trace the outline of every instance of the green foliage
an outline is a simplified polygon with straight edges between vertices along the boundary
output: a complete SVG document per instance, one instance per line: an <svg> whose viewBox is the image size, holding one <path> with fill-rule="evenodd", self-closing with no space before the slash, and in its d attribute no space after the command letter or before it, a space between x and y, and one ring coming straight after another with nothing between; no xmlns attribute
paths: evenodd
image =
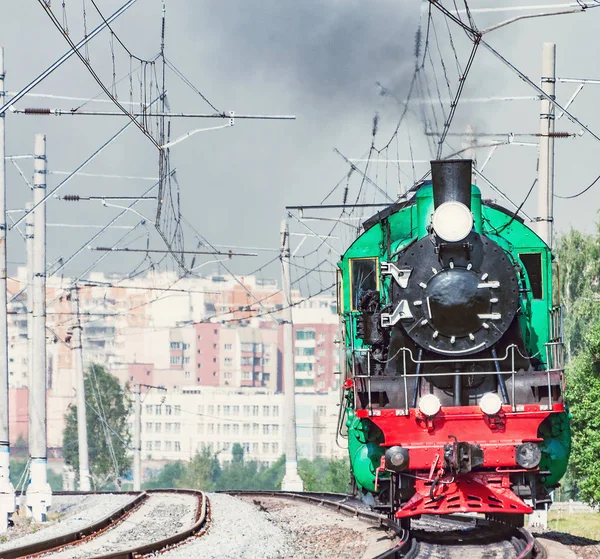
<svg viewBox="0 0 600 559"><path fill-rule="evenodd" d="M582 348L586 331L595 314L595 302L600 301L600 235L588 235L572 229L567 233L559 236L556 243L555 253L558 257L560 268L559 278L561 301L563 308L566 347L568 356L573 356Z"/></svg>
<svg viewBox="0 0 600 559"><path fill-rule="evenodd" d="M205 448L196 454L187 465L181 462L168 463L153 480L145 484L145 488L165 488L172 487L201 489L206 491L223 490L279 490L285 471L285 456L281 456L276 462L269 467L263 466L255 460L245 461L243 447L237 443L232 447L232 461L221 467L216 456ZM347 460L342 460L317 458L313 463L305 459L299 461L299 472L305 484L305 491L325 491L346 493L349 488L349 468Z"/></svg>
<svg viewBox="0 0 600 559"><path fill-rule="evenodd" d="M163 468L162 468L156 477L144 484L144 489L163 489L176 488L181 487L182 480L186 472L187 467L185 463L181 461L167 463Z"/></svg>
<svg viewBox="0 0 600 559"><path fill-rule="evenodd" d="M205 491L211 491L216 489L216 482L221 473L221 469L217 457L211 454L209 448L204 448L199 452L197 452L188 465L186 470L182 477L180 482L182 487L193 489L199 489Z"/></svg>
<svg viewBox="0 0 600 559"><path fill-rule="evenodd" d="M299 460L299 474L303 481L305 491L348 493L350 486L349 462L345 459L326 459L318 457L312 462L305 459Z"/></svg>
<svg viewBox="0 0 600 559"><path fill-rule="evenodd" d="M84 375L87 409L87 426L90 468L94 489L105 488L112 482L119 486L119 479L130 470L131 462L129 455L130 436L127 419L131 405L127 393L127 388L123 389L117 378L105 371L104 367L92 364ZM66 415L66 425L63 435L63 450L65 461L73 466L77 473L79 468L77 425L77 406L70 406Z"/></svg>
<svg viewBox="0 0 600 559"><path fill-rule="evenodd" d="M579 491L578 495L580 499L592 504L600 503L600 426L600 361L598 357L600 346L600 320L596 319L588 328L588 332L583 336L583 348L570 362L567 373L567 393L572 419L572 428L573 434L570 467L573 479L570 483L576 485Z"/></svg>

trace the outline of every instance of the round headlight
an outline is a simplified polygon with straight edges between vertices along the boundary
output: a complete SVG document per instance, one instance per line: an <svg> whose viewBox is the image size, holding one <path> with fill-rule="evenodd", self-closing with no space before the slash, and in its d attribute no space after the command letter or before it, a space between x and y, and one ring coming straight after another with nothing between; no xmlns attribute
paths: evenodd
<svg viewBox="0 0 600 559"><path fill-rule="evenodd" d="M432 394L428 394L420 398L418 406L421 412L426 416L431 417L435 415L440 411L441 407L441 403L438 397Z"/></svg>
<svg viewBox="0 0 600 559"><path fill-rule="evenodd" d="M490 415L496 415L501 409L502 405L502 401L497 394L493 393L487 393L482 396L479 404L481 409L485 414Z"/></svg>
<svg viewBox="0 0 600 559"><path fill-rule="evenodd" d="M531 442L527 442L516 446L516 462L525 469L532 469L539 465L542 455L538 444Z"/></svg>
<svg viewBox="0 0 600 559"><path fill-rule="evenodd" d="M467 206L457 201L450 201L442 204L434 211L432 222L433 228L438 237L448 242L455 242L463 240L470 232L473 226L473 217L471 212Z"/></svg>
<svg viewBox="0 0 600 559"><path fill-rule="evenodd" d="M408 450L400 446L394 446L387 449L385 453L386 467L391 470L396 471L400 471L405 470L408 466L409 457Z"/></svg>

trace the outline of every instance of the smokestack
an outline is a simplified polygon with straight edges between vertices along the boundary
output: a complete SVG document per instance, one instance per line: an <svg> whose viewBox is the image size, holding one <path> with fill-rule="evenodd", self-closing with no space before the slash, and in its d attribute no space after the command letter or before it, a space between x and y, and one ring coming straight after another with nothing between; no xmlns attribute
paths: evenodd
<svg viewBox="0 0 600 559"><path fill-rule="evenodd" d="M431 161L432 178L434 201L434 207L436 208L444 202L453 201L458 201L471 209L471 193L472 163L472 159L463 159L459 160L443 160Z"/></svg>

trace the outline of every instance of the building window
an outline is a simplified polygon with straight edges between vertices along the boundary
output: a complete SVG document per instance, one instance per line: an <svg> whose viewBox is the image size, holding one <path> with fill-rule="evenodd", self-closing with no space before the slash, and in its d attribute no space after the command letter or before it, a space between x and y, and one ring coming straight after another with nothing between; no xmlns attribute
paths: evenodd
<svg viewBox="0 0 600 559"><path fill-rule="evenodd" d="M208 413L209 415L213 415L215 413L214 409L214 405L208 405Z"/></svg>
<svg viewBox="0 0 600 559"><path fill-rule="evenodd" d="M172 415L172 406L170 405L166 405L165 408L165 415Z"/></svg>
<svg viewBox="0 0 600 559"><path fill-rule="evenodd" d="M197 354L201 354L201 349L197 349Z"/></svg>
<svg viewBox="0 0 600 559"><path fill-rule="evenodd" d="M243 442L242 445L244 449L245 452L250 452L250 443L248 442Z"/></svg>
<svg viewBox="0 0 600 559"><path fill-rule="evenodd" d="M156 405L155 408L155 415L162 415L162 409L161 405Z"/></svg>
<svg viewBox="0 0 600 559"><path fill-rule="evenodd" d="M180 343L178 342L170 342L170 348L173 349L180 349Z"/></svg>
<svg viewBox="0 0 600 559"><path fill-rule="evenodd" d="M191 377L191 373L186 371L184 374L185 379L186 378L190 378Z"/></svg>
<svg viewBox="0 0 600 559"><path fill-rule="evenodd" d="M199 369L201 368L201 364L199 362L197 365L198 370ZM200 380L199 378L198 380Z"/></svg>
<svg viewBox="0 0 600 559"><path fill-rule="evenodd" d="M216 329L214 329L214 334L217 335L218 334L218 330Z"/></svg>
<svg viewBox="0 0 600 559"><path fill-rule="evenodd" d="M197 339L199 342L202 338L202 336L200 335L199 336L198 334Z"/></svg>
<svg viewBox="0 0 600 559"><path fill-rule="evenodd" d="M274 435L278 435L279 433L279 426L278 424L274 424L270 427L272 427L272 434Z"/></svg>
<svg viewBox="0 0 600 559"><path fill-rule="evenodd" d="M214 432L214 424L210 423L207 426L207 430L209 434L215 433Z"/></svg>
<svg viewBox="0 0 600 559"><path fill-rule="evenodd" d="M174 441L174 450L175 452L179 452L181 449L180 442L178 441Z"/></svg>
<svg viewBox="0 0 600 559"><path fill-rule="evenodd" d="M153 411L153 406L151 405L146 405L145 408L146 414L151 415L152 415Z"/></svg>
<svg viewBox="0 0 600 559"><path fill-rule="evenodd" d="M185 364L189 364L190 362L190 357L184 357L183 362Z"/></svg>
<svg viewBox="0 0 600 559"><path fill-rule="evenodd" d="M324 342L326 337L325 333L320 333L319 336L319 341L323 342L323 340Z"/></svg>
<svg viewBox="0 0 600 559"><path fill-rule="evenodd" d="M239 424L233 424L233 434L235 435L239 434Z"/></svg>
<svg viewBox="0 0 600 559"><path fill-rule="evenodd" d="M243 427L243 432L245 435L250 434L250 424L244 424Z"/></svg>
<svg viewBox="0 0 600 559"><path fill-rule="evenodd" d="M268 424L264 424L263 427L263 434L264 434L268 435L270 432L270 426Z"/></svg>
<svg viewBox="0 0 600 559"><path fill-rule="evenodd" d="M224 424L223 427L223 434L230 434L231 427L230 424Z"/></svg>
<svg viewBox="0 0 600 559"><path fill-rule="evenodd" d="M268 417L270 414L270 407L268 406L263 406L263 416Z"/></svg>
<svg viewBox="0 0 600 559"><path fill-rule="evenodd" d="M225 372L224 375L224 379L227 380L232 380L233 376L234 375L230 372Z"/></svg>
<svg viewBox="0 0 600 559"><path fill-rule="evenodd" d="M321 455L326 453L326 447L324 443L317 443L316 448L316 453Z"/></svg>
<svg viewBox="0 0 600 559"><path fill-rule="evenodd" d="M161 441L154 441L154 450L159 451L161 450Z"/></svg>
<svg viewBox="0 0 600 559"><path fill-rule="evenodd" d="M242 372L241 377L242 380L250 380L251 377L250 372Z"/></svg>
<svg viewBox="0 0 600 559"><path fill-rule="evenodd" d="M325 355L325 350L324 348L320 348L318 353L319 357L324 357Z"/></svg>
<svg viewBox="0 0 600 559"><path fill-rule="evenodd" d="M155 423L154 427L155 429L155 433L160 433L161 431L161 423Z"/></svg>
<svg viewBox="0 0 600 559"><path fill-rule="evenodd" d="M255 405L253 406L252 407L252 415L254 416L258 416L259 414L259 406Z"/></svg>
<svg viewBox="0 0 600 559"><path fill-rule="evenodd" d="M248 416L250 415L250 406L246 405L244 405L242 409L243 409L243 416L247 417Z"/></svg>
<svg viewBox="0 0 600 559"><path fill-rule="evenodd" d="M313 364L311 363L296 363L295 368L296 372L312 372L313 368Z"/></svg>
<svg viewBox="0 0 600 559"><path fill-rule="evenodd" d="M223 407L223 411L224 415L229 415L230 413L230 406L228 405L224 405Z"/></svg>
<svg viewBox="0 0 600 559"><path fill-rule="evenodd" d="M258 435L259 433L259 425L257 424L253 424L253 430L252 428L253 434L254 435Z"/></svg>
<svg viewBox="0 0 600 559"><path fill-rule="evenodd" d="M171 451L172 449L172 442L170 441L166 441L165 444L165 451Z"/></svg>
<svg viewBox="0 0 600 559"><path fill-rule="evenodd" d="M320 417L325 417L326 415L326 406L317 406L317 415Z"/></svg>
<svg viewBox="0 0 600 559"><path fill-rule="evenodd" d="M295 351L296 356L314 356L315 354L315 348L313 347L297 347L296 346Z"/></svg>
<svg viewBox="0 0 600 559"><path fill-rule="evenodd" d="M229 357L226 357L224 360L225 365L232 365L233 361L233 359Z"/></svg>
<svg viewBox="0 0 600 559"><path fill-rule="evenodd" d="M278 454L279 450L279 443L275 442L276 443L271 443L271 450L273 454Z"/></svg>
<svg viewBox="0 0 600 559"><path fill-rule="evenodd" d="M262 452L264 453L268 453L269 451L269 443L262 442Z"/></svg>
<svg viewBox="0 0 600 559"><path fill-rule="evenodd" d="M174 408L174 415L176 415L177 416L181 414L181 406L179 405L175 405Z"/></svg>
<svg viewBox="0 0 600 559"><path fill-rule="evenodd" d="M276 405L274 406L273 407L273 416L278 416L279 414L279 407L280 406Z"/></svg>
<svg viewBox="0 0 600 559"><path fill-rule="evenodd" d="M170 433L171 431L171 423L165 423L165 433Z"/></svg>
<svg viewBox="0 0 600 559"><path fill-rule="evenodd" d="M232 349L232 344L228 343L226 344L224 344L224 349L227 351L231 351Z"/></svg>
<svg viewBox="0 0 600 559"><path fill-rule="evenodd" d="M152 451L152 441L146 441L146 450L148 451Z"/></svg>
<svg viewBox="0 0 600 559"><path fill-rule="evenodd" d="M255 443L252 443L251 448L252 453L254 454L258 453L259 444L257 442L253 442Z"/></svg>
<svg viewBox="0 0 600 559"><path fill-rule="evenodd" d="M151 433L152 432L152 428L153 424L151 423L146 423L146 431L147 433Z"/></svg>
<svg viewBox="0 0 600 559"><path fill-rule="evenodd" d="M315 330L297 330L296 333L296 340L315 340L316 335Z"/></svg>
<svg viewBox="0 0 600 559"><path fill-rule="evenodd" d="M233 406L232 407L232 415L235 416L239 416L240 409L239 405L235 405Z"/></svg>
<svg viewBox="0 0 600 559"><path fill-rule="evenodd" d="M173 425L173 429L174 433L180 433L181 429L181 424L179 423L174 423Z"/></svg>

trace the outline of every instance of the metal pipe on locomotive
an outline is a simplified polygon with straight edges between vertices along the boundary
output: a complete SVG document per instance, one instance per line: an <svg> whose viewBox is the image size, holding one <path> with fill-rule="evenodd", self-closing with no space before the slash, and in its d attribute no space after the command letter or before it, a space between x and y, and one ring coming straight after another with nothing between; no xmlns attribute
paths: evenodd
<svg viewBox="0 0 600 559"><path fill-rule="evenodd" d="M566 472L570 448L570 430L564 395L561 311L554 294L552 251L516 214L490 201L482 201L480 189L471 183L471 160L431 161L432 179L417 186L411 198L392 205L365 221L362 233L342 256L338 266L338 308L343 324L346 361L344 392L348 444L353 478L359 492L402 521L418 515L476 512L521 523L525 515L551 503L549 492Z"/></svg>

